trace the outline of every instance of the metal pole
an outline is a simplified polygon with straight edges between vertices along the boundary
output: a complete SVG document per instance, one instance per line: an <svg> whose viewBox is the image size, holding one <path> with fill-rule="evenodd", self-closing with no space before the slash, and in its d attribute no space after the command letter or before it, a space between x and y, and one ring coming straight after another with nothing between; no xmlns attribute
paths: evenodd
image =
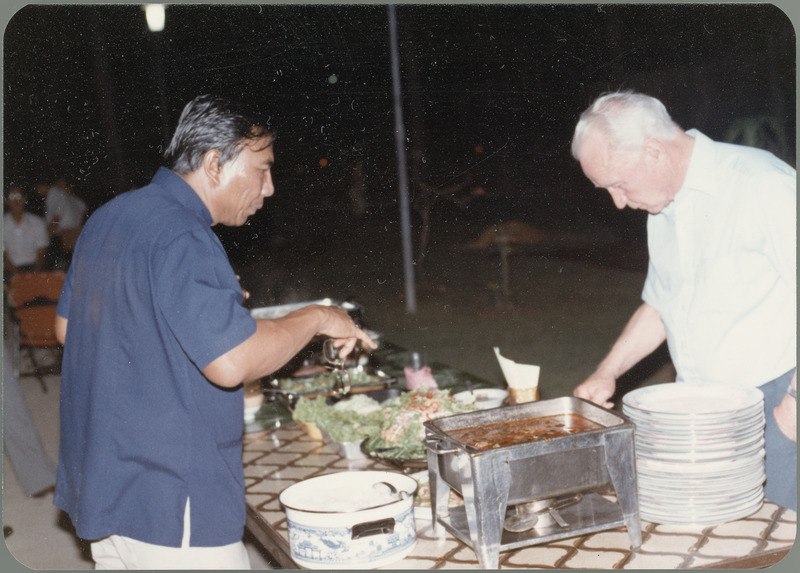
<svg viewBox="0 0 800 573"><path fill-rule="evenodd" d="M402 93L401 86L395 11L395 5L387 5L390 38L395 124L395 136L398 171L398 185L401 223L406 303L406 312L411 313L416 313L416 297L412 250L411 226L408 193L407 163L405 151L405 144L406 134L404 126L402 110Z"/></svg>

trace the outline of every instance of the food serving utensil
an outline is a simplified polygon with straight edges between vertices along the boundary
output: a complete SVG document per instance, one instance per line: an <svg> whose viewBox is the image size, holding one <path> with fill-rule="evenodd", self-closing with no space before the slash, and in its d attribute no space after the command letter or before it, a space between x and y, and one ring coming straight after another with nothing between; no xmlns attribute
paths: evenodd
<svg viewBox="0 0 800 573"><path fill-rule="evenodd" d="M379 492L387 491L393 496L400 500L408 499L411 495L406 491L400 491L392 484L386 481L380 481L373 484L373 489Z"/></svg>
<svg viewBox="0 0 800 573"><path fill-rule="evenodd" d="M332 389L335 395L343 395L349 393L351 388L351 381L349 372L345 366L345 358L340 357L340 349L334 346L334 339L326 339L323 344L322 353L325 360L334 372L335 376L334 384Z"/></svg>
<svg viewBox="0 0 800 573"><path fill-rule="evenodd" d="M505 518L504 529L517 533L526 531L536 527L542 528L552 526L553 521L563 528L570 526L559 514L557 510L579 503L584 495L580 494L565 499L559 500L546 499L521 504L514 506L514 513Z"/></svg>

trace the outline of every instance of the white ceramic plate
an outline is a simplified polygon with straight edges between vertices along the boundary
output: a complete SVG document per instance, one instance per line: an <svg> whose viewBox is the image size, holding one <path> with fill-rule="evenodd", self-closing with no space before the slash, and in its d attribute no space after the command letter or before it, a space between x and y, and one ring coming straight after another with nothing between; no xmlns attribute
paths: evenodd
<svg viewBox="0 0 800 573"><path fill-rule="evenodd" d="M657 412L661 414L672 414L682 416L695 416L710 415L741 410L763 402L763 394L756 388L749 388L723 384L680 382L653 385L634 390L623 396L623 404L648 412Z"/></svg>
<svg viewBox="0 0 800 573"><path fill-rule="evenodd" d="M676 513L670 508L665 511L645 506L640 508L640 519L653 523L700 526L712 526L744 518L751 515L760 509L763 504L763 499L759 499L751 504L716 512L700 512Z"/></svg>
<svg viewBox="0 0 800 573"><path fill-rule="evenodd" d="M694 461L676 462L636 457L636 469L640 468L648 470L665 472L666 475L679 476L683 474L702 474L711 475L722 474L735 471L743 467L749 467L763 462L764 449L760 448L748 457L738 458L732 458L710 461Z"/></svg>
<svg viewBox="0 0 800 573"><path fill-rule="evenodd" d="M637 441L635 448L637 457L644 459L663 460L685 463L697 461L709 461L719 459L725 459L745 457L749 457L764 446L764 440L763 435L758 435L746 441L738 442L728 442L721 444L715 448L695 448L691 447L670 449L659 447L650 447Z"/></svg>

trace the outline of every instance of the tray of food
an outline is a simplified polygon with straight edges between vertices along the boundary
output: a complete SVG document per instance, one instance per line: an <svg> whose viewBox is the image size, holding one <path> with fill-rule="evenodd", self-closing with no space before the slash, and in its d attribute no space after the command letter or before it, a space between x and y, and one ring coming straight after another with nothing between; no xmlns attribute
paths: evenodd
<svg viewBox="0 0 800 573"><path fill-rule="evenodd" d="M274 378L269 381L265 388L265 393L283 397L289 401L289 405L293 407L299 398L314 398L318 396L334 396L339 394L336 388L336 373L329 368L322 372L309 375ZM350 388L348 394L355 394L389 388L397 380L382 371L367 365L358 365L347 369L350 382Z"/></svg>
<svg viewBox="0 0 800 573"><path fill-rule="evenodd" d="M426 451L423 442L425 436L423 424L427 420L475 410L474 404L464 404L454 399L447 390L425 389L410 391L391 390L372 392L336 399L320 397L299 399L293 413L293 419L299 424L313 424L335 442L360 442L360 450L366 456L405 472L421 470L427 467Z"/></svg>

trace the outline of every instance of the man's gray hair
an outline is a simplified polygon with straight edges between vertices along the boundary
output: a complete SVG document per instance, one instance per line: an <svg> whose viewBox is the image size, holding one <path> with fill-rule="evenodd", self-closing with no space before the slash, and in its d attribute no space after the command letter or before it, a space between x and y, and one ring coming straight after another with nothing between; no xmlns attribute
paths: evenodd
<svg viewBox="0 0 800 573"><path fill-rule="evenodd" d="M240 106L224 98L206 94L197 97L186 105L179 119L178 125L164 156L167 167L178 173L189 173L199 168L206 153L213 149L219 150L219 166L224 165L228 161L235 158L247 142L264 139L266 148L272 144L275 137L271 130L246 113Z"/></svg>
<svg viewBox="0 0 800 573"><path fill-rule="evenodd" d="M589 133L597 131L604 135L611 151L627 151L640 149L648 138L656 138L669 141L675 138L681 129L672 119L663 104L656 98L631 91L620 91L601 95L589 108L582 113L576 126L571 147L572 156L578 160L583 142Z"/></svg>

